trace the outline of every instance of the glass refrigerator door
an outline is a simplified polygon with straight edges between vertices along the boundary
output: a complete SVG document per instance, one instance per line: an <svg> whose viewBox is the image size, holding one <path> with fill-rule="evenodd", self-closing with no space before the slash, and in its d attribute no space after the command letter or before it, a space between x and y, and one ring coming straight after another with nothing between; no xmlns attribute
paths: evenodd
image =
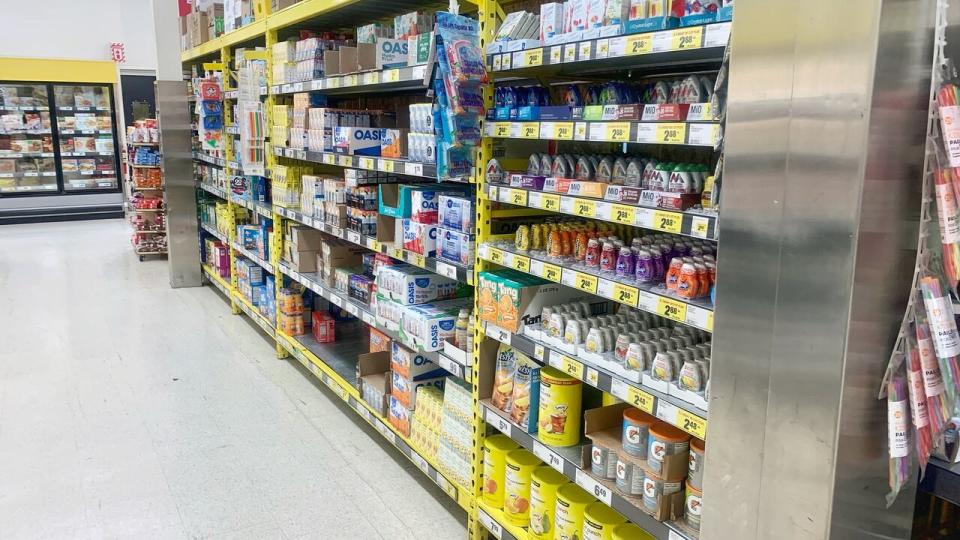
<svg viewBox="0 0 960 540"><path fill-rule="evenodd" d="M53 88L57 112L56 116L59 139L61 168L63 176L63 187L65 192L78 191L119 190L119 169L115 146L116 138L111 87L103 85L68 85L54 84Z"/></svg>
<svg viewBox="0 0 960 540"><path fill-rule="evenodd" d="M47 84L32 84L0 83L0 195L40 193L55 193L59 189L56 169Z"/></svg>

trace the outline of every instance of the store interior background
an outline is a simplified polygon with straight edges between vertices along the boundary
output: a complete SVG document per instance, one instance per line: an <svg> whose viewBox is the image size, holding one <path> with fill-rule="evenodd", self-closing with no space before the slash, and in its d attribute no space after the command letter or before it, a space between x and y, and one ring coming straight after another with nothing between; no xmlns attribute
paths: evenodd
<svg viewBox="0 0 960 540"><path fill-rule="evenodd" d="M110 42L123 43L126 55L125 62L117 64L119 76L155 76L158 52L154 27L154 8L151 0L85 0L81 2L65 0L43 0L42 9L7 12L4 32L0 32L0 49L2 56L32 58L111 61ZM933 537L937 524L946 516L955 515L957 508L920 491L915 514L915 538ZM121 193L82 195L99 204L122 204L126 194ZM8 209L34 202L30 199L0 198L0 210ZM121 84L115 87L117 108L128 106L129 100L123 95ZM169 47L179 56L179 43L169 43ZM117 130L121 134L125 128L118 123Z"/></svg>
<svg viewBox="0 0 960 540"><path fill-rule="evenodd" d="M157 69L157 53L153 6L151 0L86 0L79 2L64 0L51 0L42 2L43 10L19 9L5 13L6 27L0 34L0 49L3 57L95 61L112 61L110 43L123 43L126 61L117 64L119 80L123 81L124 77L154 77ZM108 207L120 209L125 196L122 192L43 197L0 198L0 211L26 209L41 203L46 207L84 205L100 208ZM129 106L129 100L124 97L121 84L114 87L117 107ZM119 135L126 130L120 117L117 126Z"/></svg>

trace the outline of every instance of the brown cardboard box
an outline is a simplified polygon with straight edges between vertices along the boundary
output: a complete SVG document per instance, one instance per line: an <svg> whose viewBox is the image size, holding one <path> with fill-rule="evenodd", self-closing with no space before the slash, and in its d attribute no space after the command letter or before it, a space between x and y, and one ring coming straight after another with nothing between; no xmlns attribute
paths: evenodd
<svg viewBox="0 0 960 540"><path fill-rule="evenodd" d="M357 66L356 71L365 71L377 69L377 49L375 44L361 43L357 45Z"/></svg>
<svg viewBox="0 0 960 540"><path fill-rule="evenodd" d="M330 51L324 51L323 57L324 69L324 73L327 77L341 73L340 68L340 59L339 50L334 50Z"/></svg>
<svg viewBox="0 0 960 540"><path fill-rule="evenodd" d="M187 15L188 23L188 40L191 47L195 47L209 40L209 22L206 13L198 12L194 12Z"/></svg>
<svg viewBox="0 0 960 540"><path fill-rule="evenodd" d="M294 250L289 253L290 256L288 260L293 270L303 273L316 272L317 270L317 256L320 251L300 251Z"/></svg>
<svg viewBox="0 0 960 540"><path fill-rule="evenodd" d="M657 475L648 467L645 459L634 458L622 450L621 442L623 411L632 405L624 403L612 405L584 411L585 435L594 444L611 449L620 458L642 468L645 474L657 476L668 482L682 482L686 477L688 470L688 452L669 456L664 459L661 474ZM682 518L685 504L685 494L682 484L679 492L660 496L657 512L653 513L645 509L641 498L622 494L617 487L615 481L598 478L590 472L592 477L602 483L613 492L619 494L659 521L676 520ZM581 468L589 472L591 468L592 445L584 445L581 464Z"/></svg>
<svg viewBox="0 0 960 540"><path fill-rule="evenodd" d="M183 36L188 35L188 16L183 16L179 18L180 28L180 35Z"/></svg>
<svg viewBox="0 0 960 540"><path fill-rule="evenodd" d="M271 5L271 12L275 12L286 8L296 4L300 0L272 0Z"/></svg>
<svg viewBox="0 0 960 540"><path fill-rule="evenodd" d="M319 230L306 226L295 226L290 228L290 235L289 239L294 251L317 251L321 250L323 244L324 238L323 234Z"/></svg>
<svg viewBox="0 0 960 540"><path fill-rule="evenodd" d="M342 46L338 49L339 59L339 73L352 73L357 71L357 53L358 49L355 47Z"/></svg>

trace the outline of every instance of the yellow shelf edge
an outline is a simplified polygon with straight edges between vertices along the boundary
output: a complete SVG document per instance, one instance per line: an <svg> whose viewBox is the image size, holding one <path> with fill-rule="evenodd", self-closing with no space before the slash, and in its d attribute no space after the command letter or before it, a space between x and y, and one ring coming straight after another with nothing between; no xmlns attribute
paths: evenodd
<svg viewBox="0 0 960 540"><path fill-rule="evenodd" d="M470 499L472 499L472 493L470 489L452 481L443 474L438 464L432 457L425 454L413 443L361 398L359 390L345 380L318 356L291 337L278 329L276 333L278 338L291 354L295 355L294 348L298 351L338 384L347 394L355 399L368 411L372 418L375 418L385 425L396 437L405 443L436 471L452 486L456 489L457 493L455 500L459 506L467 512L471 511Z"/></svg>
<svg viewBox="0 0 960 540"><path fill-rule="evenodd" d="M268 324L268 326L274 326L267 318L260 313L258 308L255 306L242 295L239 290L231 289L232 294L237 300L248 308L254 316Z"/></svg>
<svg viewBox="0 0 960 540"><path fill-rule="evenodd" d="M233 289L232 285L217 274L213 268L206 264L201 264L204 270L210 278L217 282L226 289L232 293L233 293Z"/></svg>
<svg viewBox="0 0 960 540"><path fill-rule="evenodd" d="M522 540L528 538L529 534L527 530L509 523L504 517L502 510L494 508L486 503L482 497L477 497L477 507L485 512L499 524L504 529L517 539Z"/></svg>

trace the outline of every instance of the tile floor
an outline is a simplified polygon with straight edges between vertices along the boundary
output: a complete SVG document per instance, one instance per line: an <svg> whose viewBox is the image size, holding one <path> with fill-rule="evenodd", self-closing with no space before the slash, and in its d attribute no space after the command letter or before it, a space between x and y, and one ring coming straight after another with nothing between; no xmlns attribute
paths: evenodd
<svg viewBox="0 0 960 540"><path fill-rule="evenodd" d="M171 539L190 538L334 538L339 539L464 538L466 516L442 492L294 362L276 360L273 346L245 316L233 316L219 292L209 287L172 290L168 285L166 260L138 262L129 245L129 228L122 220L0 226L0 539L106 538Z"/></svg>

